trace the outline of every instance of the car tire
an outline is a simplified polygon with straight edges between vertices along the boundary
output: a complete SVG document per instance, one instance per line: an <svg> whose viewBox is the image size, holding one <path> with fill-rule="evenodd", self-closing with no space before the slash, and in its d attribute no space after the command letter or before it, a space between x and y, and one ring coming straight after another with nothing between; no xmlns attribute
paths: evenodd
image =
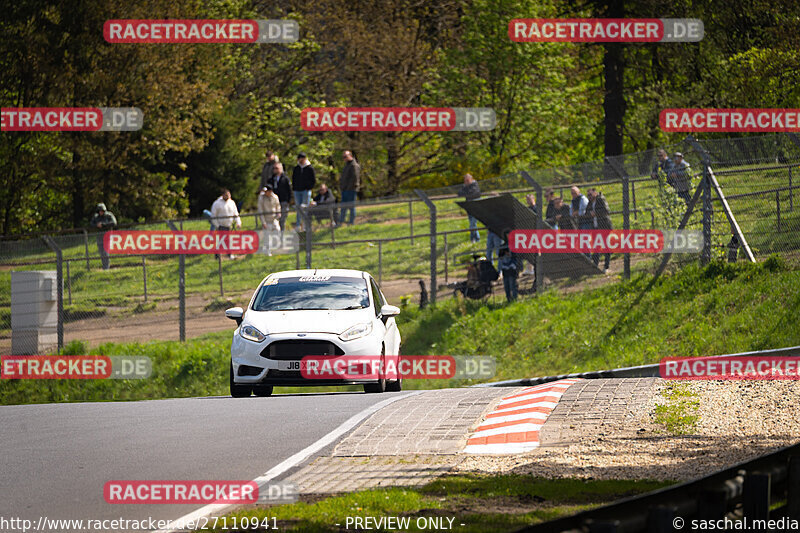
<svg viewBox="0 0 800 533"><path fill-rule="evenodd" d="M386 391L389 392L401 392L402 390L402 380L403 379L399 378L395 381L387 383L386 387Z"/></svg>
<svg viewBox="0 0 800 533"><path fill-rule="evenodd" d="M273 393L273 385L254 385L253 388L253 392L255 396L260 397L270 397Z"/></svg>
<svg viewBox="0 0 800 533"><path fill-rule="evenodd" d="M384 393L387 389L387 381L385 377L379 379L374 383L368 383L364 384L364 389L365 393ZM382 368L385 368L385 348L383 346L381 356L381 364Z"/></svg>
<svg viewBox="0 0 800 533"><path fill-rule="evenodd" d="M231 396L235 398L239 398L250 397L252 392L252 385L246 385L238 384L234 382L234 374L233 367L231 364L230 369L230 392Z"/></svg>

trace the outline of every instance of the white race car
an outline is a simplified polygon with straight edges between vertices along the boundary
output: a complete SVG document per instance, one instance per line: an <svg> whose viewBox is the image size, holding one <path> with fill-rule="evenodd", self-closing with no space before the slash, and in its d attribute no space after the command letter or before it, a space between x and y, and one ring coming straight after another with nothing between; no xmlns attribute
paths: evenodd
<svg viewBox="0 0 800 533"><path fill-rule="evenodd" d="M310 386L363 384L365 392L401 391L401 379L395 374L386 374L383 369L397 367L401 339L394 318L401 310L387 303L376 281L367 272L341 269L287 271L270 274L259 284L246 310L236 307L225 310L226 317L236 321L238 326L234 333L231 347L230 392L233 397L270 396L275 385L293 386L302 385ZM343 380L338 373L334 379L310 379L306 368L309 358L324 363L345 363L349 360L378 359L380 371L358 375L344 374Z"/></svg>

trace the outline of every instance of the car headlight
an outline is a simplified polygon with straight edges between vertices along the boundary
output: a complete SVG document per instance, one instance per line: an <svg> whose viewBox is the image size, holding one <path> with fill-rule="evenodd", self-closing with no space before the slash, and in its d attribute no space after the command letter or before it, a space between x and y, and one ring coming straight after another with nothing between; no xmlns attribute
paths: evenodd
<svg viewBox="0 0 800 533"><path fill-rule="evenodd" d="M360 338L370 334L372 331L373 327L371 322L368 323L358 324L351 327L341 334L339 337L342 341L348 341Z"/></svg>
<svg viewBox="0 0 800 533"><path fill-rule="evenodd" d="M250 325L246 325L240 329L240 336L244 338L253 342L262 342L266 338L264 334L259 331L258 329Z"/></svg>

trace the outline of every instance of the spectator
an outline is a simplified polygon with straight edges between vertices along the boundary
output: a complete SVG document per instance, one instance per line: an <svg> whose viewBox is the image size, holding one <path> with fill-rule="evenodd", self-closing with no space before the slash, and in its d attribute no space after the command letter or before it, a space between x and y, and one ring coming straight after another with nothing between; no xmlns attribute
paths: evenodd
<svg viewBox="0 0 800 533"><path fill-rule="evenodd" d="M301 152L298 156L297 161L298 163L293 171L292 180L292 189L294 192L295 205L297 212L297 218L296 227L301 227L301 207L310 205L311 199L311 193L316 183L315 171L313 167L310 163L305 153ZM306 224L302 223L307 232L311 228L305 228Z"/></svg>
<svg viewBox="0 0 800 533"><path fill-rule="evenodd" d="M318 208L311 211L317 220L330 219L331 224L335 224L336 217L334 207L333 207L336 203L336 199L332 192L328 189L327 185L323 183L320 186L318 193L311 202L310 205Z"/></svg>
<svg viewBox="0 0 800 533"><path fill-rule="evenodd" d="M288 177L283 173L283 164L277 161L273 167L273 175L270 184L278 199L281 209L281 213L279 221L280 231L285 231L285 224L288 214L292 192Z"/></svg>
<svg viewBox="0 0 800 533"><path fill-rule="evenodd" d="M547 219L547 222L556 229L576 229L573 219L570 215L570 207L563 203L563 199L560 197L554 197L554 213L552 217Z"/></svg>
<svg viewBox="0 0 800 533"><path fill-rule="evenodd" d="M667 181L675 190L678 196L682 198L687 205L691 200L690 190L691 186L690 165L684 160L681 152L675 152L673 155L674 158L671 170L669 171Z"/></svg>
<svg viewBox="0 0 800 533"><path fill-rule="evenodd" d="M593 225L595 229L606 230L614 229L610 218L609 207L606 199L602 193L593 188L589 190L589 206L587 209L593 220ZM609 271L611 254L605 253L604 272ZM592 256L592 260L595 266L599 266L600 254L595 252Z"/></svg>
<svg viewBox="0 0 800 533"><path fill-rule="evenodd" d="M262 229L276 231L280 231L280 225L279 220L281 216L281 207L280 202L271 185L267 185L260 191L258 199L258 208Z"/></svg>
<svg viewBox="0 0 800 533"><path fill-rule="evenodd" d="M547 188L545 191L545 200L547 203L545 214L545 219L548 220L555 216L555 208L554 204L555 196L552 188Z"/></svg>
<svg viewBox="0 0 800 533"><path fill-rule="evenodd" d="M241 226L241 221L236 203L232 200L230 191L224 188L221 195L212 205L211 209L212 219L215 223L218 231L230 231L234 224L240 228ZM233 259L235 255L231 254L229 258ZM216 253L214 257L219 257Z"/></svg>
<svg viewBox="0 0 800 533"><path fill-rule="evenodd" d="M99 229L100 231L97 235L97 242L98 250L101 260L103 270L108 270L110 267L110 261L109 256L104 246L104 236L106 231L115 229L117 221L113 213L107 210L104 203L97 203L94 214L90 221L90 225Z"/></svg>
<svg viewBox="0 0 800 533"><path fill-rule="evenodd" d="M345 213L349 211L349 220L348 224L352 225L354 223L356 212L355 206L358 192L360 188L360 178L361 168L358 162L355 160L351 151L347 150L343 154L343 158L345 162L340 179L340 185L341 199L342 203L347 205L341 207L340 213L339 224L344 224Z"/></svg>
<svg viewBox="0 0 800 533"><path fill-rule="evenodd" d="M502 274L504 288L507 300L510 302L516 300L518 295L518 284L517 280L519 267L516 255L511 252L508 247L503 246L498 252L499 261L498 262L498 268Z"/></svg>
<svg viewBox="0 0 800 533"><path fill-rule="evenodd" d="M266 161L263 167L262 166L260 185L260 191L262 191L264 187L266 187L272 179L274 172L274 167L276 163L279 163L279 159L277 155L270 151L266 151Z"/></svg>
<svg viewBox="0 0 800 533"><path fill-rule="evenodd" d="M464 174L463 185L459 188L458 195L464 197L468 202L480 198L481 191L478 183L470 173ZM477 243L481 239L477 227L477 219L468 213L470 236L471 243Z"/></svg>
<svg viewBox="0 0 800 533"><path fill-rule="evenodd" d="M578 224L578 229L593 229L593 225L591 219L584 216L589 202L587 197L581 193L579 188L576 186L572 186L571 189L572 200L570 206L570 215Z"/></svg>
<svg viewBox="0 0 800 533"><path fill-rule="evenodd" d="M503 244L503 240L497 235L491 231L487 229L487 237L486 258L493 267L493 259L494 251L500 248ZM499 259L499 253L498 256Z"/></svg>
<svg viewBox="0 0 800 533"><path fill-rule="evenodd" d="M538 214L538 209L536 205L536 196L533 194L527 194L526 197L526 202L528 206L528 208L532 211L534 215Z"/></svg>
<svg viewBox="0 0 800 533"><path fill-rule="evenodd" d="M659 171L663 171L667 176L672 168L673 164L672 160L669 159L667 152L663 149L659 149L657 153L657 160L654 164L651 175L651 178L658 179Z"/></svg>

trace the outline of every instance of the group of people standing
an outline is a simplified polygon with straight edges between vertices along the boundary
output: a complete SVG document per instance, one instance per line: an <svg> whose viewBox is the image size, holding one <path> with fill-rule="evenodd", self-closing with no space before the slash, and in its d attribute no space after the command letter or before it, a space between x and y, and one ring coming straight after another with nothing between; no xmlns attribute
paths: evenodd
<svg viewBox="0 0 800 533"><path fill-rule="evenodd" d="M308 221L302 216L300 207L312 207L336 203L336 197L324 182L320 184L317 195L312 198L312 192L317 183L316 171L304 151L298 154L297 163L292 172L291 181L287 176L277 154L269 151L265 154L267 160L262 169L259 191L258 208L263 228L284 231L291 202L297 207L296 227L308 230ZM361 168L350 150L344 150L343 155L344 164L339 184L343 206L338 216L332 207L329 213L322 210L312 210L316 218L325 218L329 216L333 225L344 224L346 214L349 214L348 224L354 224L356 213L355 205L361 182Z"/></svg>
<svg viewBox="0 0 800 533"><path fill-rule="evenodd" d="M544 214L545 220L553 229L608 230L613 229L608 201L602 193L594 187L588 189L586 195L582 194L579 187L573 185L570 189L572 199L566 204L562 197L556 196L552 188L545 189L546 210ZM518 272L521 268L519 258L509 250L507 243L499 236L487 229L486 250L485 259L493 265L494 252L497 251L498 259L497 269L502 275L506 296L509 301L516 300L518 292L517 283ZM481 196L480 185L470 174L466 174L457 195L469 200L478 200ZM480 234L477 228L478 220L468 213L471 243L480 242ZM525 197L529 208L538 214L535 197L530 194ZM599 266L601 253L594 253L589 256L595 266ZM609 271L611 254L606 252L604 259L604 271Z"/></svg>

